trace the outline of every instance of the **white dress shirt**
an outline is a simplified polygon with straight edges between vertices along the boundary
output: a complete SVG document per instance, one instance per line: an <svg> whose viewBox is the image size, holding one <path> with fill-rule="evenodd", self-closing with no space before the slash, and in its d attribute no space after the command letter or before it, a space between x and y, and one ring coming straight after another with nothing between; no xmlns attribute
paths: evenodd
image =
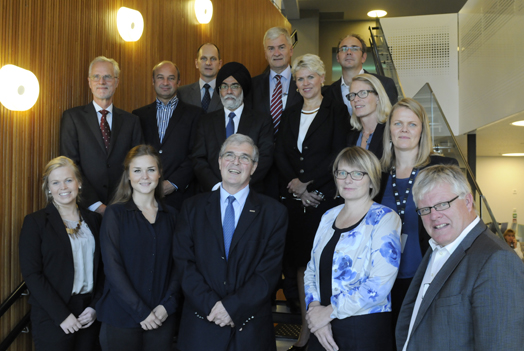
<svg viewBox="0 0 524 351"><path fill-rule="evenodd" d="M292 78L291 69L288 64L288 67L278 75L281 75L282 91L282 98L283 110L285 110L288 94L290 82ZM270 70L270 101L271 103L273 94L277 81L278 80L274 77L278 74L272 70Z"/></svg>

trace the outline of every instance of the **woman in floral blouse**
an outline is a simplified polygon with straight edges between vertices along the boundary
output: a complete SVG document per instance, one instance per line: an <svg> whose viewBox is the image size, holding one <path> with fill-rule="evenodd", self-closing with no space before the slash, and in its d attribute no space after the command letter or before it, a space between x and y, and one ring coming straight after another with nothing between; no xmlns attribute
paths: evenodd
<svg viewBox="0 0 524 351"><path fill-rule="evenodd" d="M350 147L341 151L334 162L333 171L338 193L346 202L326 212L322 218L316 234L310 260L305 273L305 285L308 325L312 334L309 344L309 351L322 350L392 350L393 344L390 292L398 271L401 250L400 239L401 222L399 216L389 208L373 202L372 198L378 193L380 184L380 165L378 159L370 152L359 147Z"/></svg>

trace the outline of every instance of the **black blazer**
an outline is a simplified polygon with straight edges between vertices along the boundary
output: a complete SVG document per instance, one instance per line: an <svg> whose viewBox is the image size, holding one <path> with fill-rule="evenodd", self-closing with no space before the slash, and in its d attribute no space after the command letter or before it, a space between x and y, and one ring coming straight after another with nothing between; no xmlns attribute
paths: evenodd
<svg viewBox="0 0 524 351"><path fill-rule="evenodd" d="M380 80L387 94L392 105L396 104L398 101L398 92L396 86L394 82L391 78L364 71L366 73L371 74ZM341 85L342 77L339 80L331 84L328 94L334 99L339 102L344 103L341 90Z"/></svg>
<svg viewBox="0 0 524 351"><path fill-rule="evenodd" d="M53 204L48 204L46 208L33 213L26 216L22 227L19 242L19 253L22 275L30 292L29 303L36 305L44 310L58 327L71 313L67 306L71 296L74 278L74 265L71 244L63 222L58 211ZM102 217L98 214L80 207L81 215L94 236L96 245L94 255L94 264L93 268L94 276L93 299L89 306L93 308L103 292L103 283L104 279L100 253L99 231Z"/></svg>
<svg viewBox="0 0 524 351"><path fill-rule="evenodd" d="M201 98L200 85L198 80L197 82L179 87L177 93L180 100L188 104L201 108ZM218 87L216 87L211 97L211 100L207 111L208 113L223 109L223 106L219 94Z"/></svg>
<svg viewBox="0 0 524 351"><path fill-rule="evenodd" d="M185 103L180 100L169 121L162 143L160 143L157 121L157 112L156 101L150 104L133 111L133 114L139 116L142 130L144 135L145 143L151 145L159 152L163 168L163 175L164 179L169 181L176 185L179 189L163 198L168 205L180 209L184 196L184 192L191 182L194 176L193 167L190 156L196 134L196 130L200 117L205 113L202 109Z"/></svg>
<svg viewBox="0 0 524 351"><path fill-rule="evenodd" d="M225 113L224 109L223 109L204 115L200 120L192 156L195 175L203 191L211 191L214 185L221 181L221 175L218 162L220 149L226 138ZM267 115L253 111L244 105L238 128L237 133L246 135L252 138L259 151L259 159L257 168L250 181L250 186L254 189L260 192L264 192L264 187L263 180L272 165L273 159L273 130L271 118Z"/></svg>
<svg viewBox="0 0 524 351"><path fill-rule="evenodd" d="M295 105L285 110L283 114L277 139L275 153L275 162L280 174L280 194L284 197L289 196L287 185L292 179L297 178L304 183L314 180L308 187L308 191L319 190L327 197L333 197L335 193L335 186L331 168L334 160L338 154L346 145L346 141L349 128L349 118L346 106L330 99L326 96L322 102L319 110L308 130L302 146L302 152L298 150L297 143L301 114L302 104Z"/></svg>
<svg viewBox="0 0 524 351"><path fill-rule="evenodd" d="M423 256L429 247L429 243L430 237L423 225L421 217L419 215L418 220L419 244L420 244L422 255ZM450 165L454 165L458 166L457 159L435 155L430 156L431 159L429 164L421 169L423 169L435 165L439 164ZM382 203L382 201L387 183L390 176L390 172L382 172L380 190L376 197L375 196L374 201L378 203Z"/></svg>
<svg viewBox="0 0 524 351"><path fill-rule="evenodd" d="M376 127L368 149L370 151L380 160L383 154L383 136L385 127L385 123L379 123ZM351 129L348 135L347 146L361 146L357 144L360 133L361 132L355 129Z"/></svg>
<svg viewBox="0 0 524 351"><path fill-rule="evenodd" d="M271 296L275 289L281 273L281 264L287 227L287 209L275 200L250 190L232 239L228 258L226 261L222 227L220 203L220 190L194 196L184 202L175 233L175 242L174 246L175 266L179 275L185 298L177 347L182 351L193 350L243 350L266 351L276 350L271 308ZM228 326L221 328L205 319L217 301L221 301L235 324L235 329Z"/></svg>
<svg viewBox="0 0 524 351"><path fill-rule="evenodd" d="M135 146L141 144L143 139L138 117L113 106L113 110L110 147L107 153L104 145L96 111L92 102L87 105L65 110L61 119L60 142L60 154L72 159L79 168L82 175L82 205L88 207L100 200L106 206L111 199L118 184L123 171L123 162L129 150Z"/></svg>

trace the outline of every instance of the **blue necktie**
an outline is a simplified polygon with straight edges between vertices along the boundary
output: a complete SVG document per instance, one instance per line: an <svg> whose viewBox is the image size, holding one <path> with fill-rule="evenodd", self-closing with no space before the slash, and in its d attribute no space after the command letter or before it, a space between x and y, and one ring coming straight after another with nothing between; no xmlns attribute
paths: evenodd
<svg viewBox="0 0 524 351"><path fill-rule="evenodd" d="M229 117L229 121L226 127L226 138L227 138L233 134L235 129L234 122L233 118L236 116L232 111L228 116Z"/></svg>
<svg viewBox="0 0 524 351"><path fill-rule="evenodd" d="M224 245L225 249L226 259L228 258L230 246L235 229L235 213L233 205L235 198L234 196L230 195L227 199L229 203L226 209L224 218L223 223L223 227Z"/></svg>
<svg viewBox="0 0 524 351"><path fill-rule="evenodd" d="M203 109L207 112L210 102L211 99L209 91L210 85L206 83L203 87L205 88L205 92L203 98L201 102L202 109Z"/></svg>

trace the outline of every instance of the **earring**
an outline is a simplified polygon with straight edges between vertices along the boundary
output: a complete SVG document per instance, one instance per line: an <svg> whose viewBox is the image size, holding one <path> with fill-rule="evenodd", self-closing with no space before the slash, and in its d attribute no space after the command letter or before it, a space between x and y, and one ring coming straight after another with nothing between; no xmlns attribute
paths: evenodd
<svg viewBox="0 0 524 351"><path fill-rule="evenodd" d="M324 83L322 83L322 87L324 87Z"/></svg>
<svg viewBox="0 0 524 351"><path fill-rule="evenodd" d="M79 186L79 190L83 189L81 188L83 187Z"/></svg>
<svg viewBox="0 0 524 351"><path fill-rule="evenodd" d="M299 92L299 89L297 87L296 91Z"/></svg>
<svg viewBox="0 0 524 351"><path fill-rule="evenodd" d="M51 192L52 191L48 190L48 194L51 194Z"/></svg>

